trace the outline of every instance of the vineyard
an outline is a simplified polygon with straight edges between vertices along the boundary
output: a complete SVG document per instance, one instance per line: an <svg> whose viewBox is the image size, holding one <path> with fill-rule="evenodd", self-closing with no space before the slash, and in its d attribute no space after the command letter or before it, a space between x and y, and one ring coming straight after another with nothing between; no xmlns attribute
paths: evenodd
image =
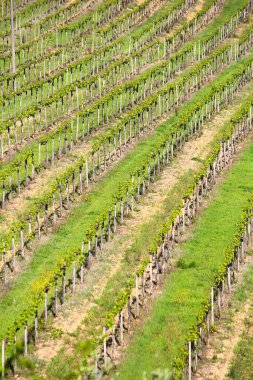
<svg viewBox="0 0 253 380"><path fill-rule="evenodd" d="M249 379L253 377L252 359L253 323L253 4L252 0L0 0L0 248L0 379L34 380L109 379L131 380L154 379L160 380Z"/></svg>

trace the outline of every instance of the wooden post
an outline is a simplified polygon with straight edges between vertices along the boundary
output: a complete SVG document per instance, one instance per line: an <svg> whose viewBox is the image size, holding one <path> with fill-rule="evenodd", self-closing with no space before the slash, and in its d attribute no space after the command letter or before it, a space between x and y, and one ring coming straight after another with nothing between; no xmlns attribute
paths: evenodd
<svg viewBox="0 0 253 380"><path fill-rule="evenodd" d="M21 257L24 258L24 240L23 227L21 227L20 232L21 248Z"/></svg>
<svg viewBox="0 0 253 380"><path fill-rule="evenodd" d="M222 280L221 295L221 305L223 302L225 288L225 285L224 280Z"/></svg>
<svg viewBox="0 0 253 380"><path fill-rule="evenodd" d="M209 337L210 331L210 314L208 313L206 317L207 321L206 319L207 331Z"/></svg>
<svg viewBox="0 0 253 380"><path fill-rule="evenodd" d="M231 278L230 267L229 267L227 272L228 280L228 290L230 293L231 289Z"/></svg>
<svg viewBox="0 0 253 380"><path fill-rule="evenodd" d="M214 289L215 288L211 287L211 326L214 326Z"/></svg>
<svg viewBox="0 0 253 380"><path fill-rule="evenodd" d="M163 242L161 246L162 260L162 261L161 273L164 273L165 269L165 241L164 243L165 237L163 237Z"/></svg>
<svg viewBox="0 0 253 380"><path fill-rule="evenodd" d="M120 342L121 346L123 344L124 336L124 332L123 319L123 315L121 310L120 315Z"/></svg>
<svg viewBox="0 0 253 380"><path fill-rule="evenodd" d="M73 292L75 291L76 285L76 267L74 262L74 264L72 274L72 278Z"/></svg>
<svg viewBox="0 0 253 380"><path fill-rule="evenodd" d="M243 262L244 258L244 250L245 252L244 247L244 239L242 239L241 246L241 259Z"/></svg>
<svg viewBox="0 0 253 380"><path fill-rule="evenodd" d="M129 298L128 297L127 308L127 328L129 331L131 320L131 294Z"/></svg>
<svg viewBox="0 0 253 380"><path fill-rule="evenodd" d="M62 281L62 303L64 303L65 299L66 288L66 284L65 271L63 272Z"/></svg>
<svg viewBox="0 0 253 380"><path fill-rule="evenodd" d="M183 232L185 232L185 202L184 200L184 205L182 211L182 218Z"/></svg>
<svg viewBox="0 0 253 380"><path fill-rule="evenodd" d="M15 42L14 25L14 20L13 4L13 0L11 0L10 4L11 8L11 35L12 53L12 72L15 73L16 71L15 53ZM16 91L16 79L14 79L14 91Z"/></svg>
<svg viewBox="0 0 253 380"><path fill-rule="evenodd" d="M192 357L191 352L191 341L189 341L188 344L188 380L191 380L192 376L191 377L192 373L192 359L191 355Z"/></svg>
<svg viewBox="0 0 253 380"><path fill-rule="evenodd" d="M124 216L124 206L123 201L121 198L120 206L120 210L121 220L121 224L123 224Z"/></svg>
<svg viewBox="0 0 253 380"><path fill-rule="evenodd" d="M54 291L55 295L54 293L54 299L55 313L57 316L58 308L58 285L56 282Z"/></svg>
<svg viewBox="0 0 253 380"><path fill-rule="evenodd" d="M117 224L117 206L115 202L114 209L114 222L113 220L114 224L114 234L116 232Z"/></svg>
<svg viewBox="0 0 253 380"><path fill-rule="evenodd" d="M38 235L38 239L40 239L41 235L41 230L40 221L39 212L37 212L36 217L37 223Z"/></svg>
<svg viewBox="0 0 253 380"><path fill-rule="evenodd" d="M108 364L107 363L107 340L105 336L103 342L104 359L104 365ZM107 334L106 333L106 327L104 327L103 330L103 335Z"/></svg>
<svg viewBox="0 0 253 380"><path fill-rule="evenodd" d="M81 264L80 271L80 282L83 283L84 281L84 266L85 265Z"/></svg>
<svg viewBox="0 0 253 380"><path fill-rule="evenodd" d="M139 278L136 274L136 315L138 318L139 314L139 288L138 290L139 286Z"/></svg>
<svg viewBox="0 0 253 380"><path fill-rule="evenodd" d="M221 293L219 287L218 290L218 295L217 300L218 310L219 316L220 318L221 304Z"/></svg>
<svg viewBox="0 0 253 380"><path fill-rule="evenodd" d="M194 344L194 370L196 373L198 366L198 354L197 350L198 346L197 347L197 342L195 339Z"/></svg>
<svg viewBox="0 0 253 380"><path fill-rule="evenodd" d="M3 267L3 281L5 285L6 283L7 279L7 275L6 271L7 273L6 262L6 255L5 248L2 255Z"/></svg>
<svg viewBox="0 0 253 380"><path fill-rule="evenodd" d="M99 371L98 368L98 364L97 353L96 356L94 368L95 380L99 379L98 378Z"/></svg>
<svg viewBox="0 0 253 380"><path fill-rule="evenodd" d="M34 343L36 344L38 340L38 315L37 312L35 316L34 329Z"/></svg>
<svg viewBox="0 0 253 380"><path fill-rule="evenodd" d="M252 242L251 235L251 225L249 222L247 226L248 240L248 244L249 246Z"/></svg>
<svg viewBox="0 0 253 380"><path fill-rule="evenodd" d="M116 344L115 331L115 327L113 327L112 336L112 359L114 356Z"/></svg>
<svg viewBox="0 0 253 380"><path fill-rule="evenodd" d="M45 290L44 295L44 321L46 325L48 314L47 306L48 298L47 290Z"/></svg>
<svg viewBox="0 0 253 380"><path fill-rule="evenodd" d="M143 298L142 304L143 306L145 295L145 274L143 271L142 277L142 281L141 285L142 289L142 300Z"/></svg>
<svg viewBox="0 0 253 380"><path fill-rule="evenodd" d="M15 271L16 265L16 259L15 254L16 256L15 249L15 241L13 236L12 236L11 241L12 249L12 253L13 257L12 259L13 271Z"/></svg>
<svg viewBox="0 0 253 380"><path fill-rule="evenodd" d="M151 293L152 295L153 287L153 275L152 260L152 254L150 254L150 261L149 265L150 275L150 281Z"/></svg>
<svg viewBox="0 0 253 380"><path fill-rule="evenodd" d="M86 185L88 188L89 184L89 177L88 172L89 174L88 169L88 160L86 156L85 166L86 176Z"/></svg>
<svg viewBox="0 0 253 380"><path fill-rule="evenodd" d="M14 339L14 350L13 348L14 354L14 361L13 365L14 369L13 367L14 374L16 374L17 368L17 338L15 334Z"/></svg>
<svg viewBox="0 0 253 380"><path fill-rule="evenodd" d="M174 220L172 223L171 237L172 239L172 247L174 247L175 235L175 231Z"/></svg>
<svg viewBox="0 0 253 380"><path fill-rule="evenodd" d="M82 175L82 169L80 166L79 173L79 178L80 190L80 194L84 193L83 192L83 188Z"/></svg>
<svg viewBox="0 0 253 380"><path fill-rule="evenodd" d="M28 327L26 322L24 329L24 356L27 356L28 352Z"/></svg>
<svg viewBox="0 0 253 380"><path fill-rule="evenodd" d="M5 376L5 341L3 338L2 343L2 378L6 377Z"/></svg>

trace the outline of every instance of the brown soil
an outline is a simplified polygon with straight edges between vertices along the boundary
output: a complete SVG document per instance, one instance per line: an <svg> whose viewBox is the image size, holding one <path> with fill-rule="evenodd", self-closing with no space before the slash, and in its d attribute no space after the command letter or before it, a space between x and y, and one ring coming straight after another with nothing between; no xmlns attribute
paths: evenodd
<svg viewBox="0 0 253 380"><path fill-rule="evenodd" d="M197 12L199 12L202 8L204 4L204 0L199 0L195 5L195 6L190 9L184 16L188 22L189 21L192 20L195 16Z"/></svg>

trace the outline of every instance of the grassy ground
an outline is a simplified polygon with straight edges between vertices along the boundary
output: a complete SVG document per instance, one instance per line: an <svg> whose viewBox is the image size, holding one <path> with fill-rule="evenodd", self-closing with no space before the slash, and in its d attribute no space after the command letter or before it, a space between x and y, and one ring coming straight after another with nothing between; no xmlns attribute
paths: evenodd
<svg viewBox="0 0 253 380"><path fill-rule="evenodd" d="M195 226L192 238L183 245L181 249L183 257L177 270L168 277L162 294L155 304L151 315L139 332L135 336L126 353L125 359L115 377L122 379L142 379L144 372L149 377L154 370L161 369L171 372L173 362L183 345L189 327L194 323L204 297L208 295L215 271L223 261L225 248L230 242L241 214L243 206L247 203L248 198L253 189L250 179L253 173L252 161L253 157L253 143L242 154L239 160L232 168L226 179L219 187L218 192L214 199Z"/></svg>

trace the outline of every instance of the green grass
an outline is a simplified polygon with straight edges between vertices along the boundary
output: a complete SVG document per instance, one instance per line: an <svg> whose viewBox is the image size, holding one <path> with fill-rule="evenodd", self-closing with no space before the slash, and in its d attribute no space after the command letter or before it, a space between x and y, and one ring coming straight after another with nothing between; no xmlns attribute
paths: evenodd
<svg viewBox="0 0 253 380"><path fill-rule="evenodd" d="M223 261L226 247L230 242L243 209L253 188L253 184L251 180L253 173L252 161L253 157L253 143L242 153L239 161L233 166L228 176L218 189L218 193L195 225L192 238L187 241L182 247L182 259L184 270L178 267L165 281L163 293L156 302L148 320L137 334L127 350L125 359L116 376L121 379L142 379L143 373L147 373L148 379L154 370L161 369L166 369L171 373L173 360L178 356L184 344L188 330L194 323L201 307L202 300L209 294L211 285L216 270Z"/></svg>

